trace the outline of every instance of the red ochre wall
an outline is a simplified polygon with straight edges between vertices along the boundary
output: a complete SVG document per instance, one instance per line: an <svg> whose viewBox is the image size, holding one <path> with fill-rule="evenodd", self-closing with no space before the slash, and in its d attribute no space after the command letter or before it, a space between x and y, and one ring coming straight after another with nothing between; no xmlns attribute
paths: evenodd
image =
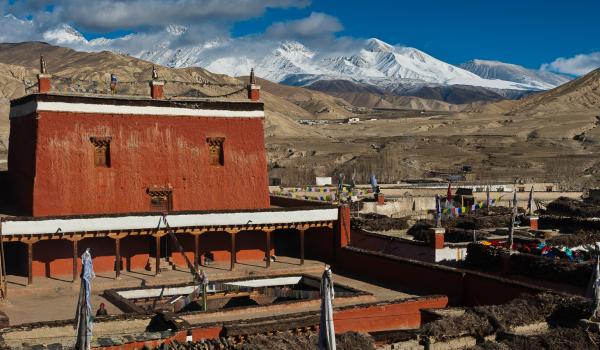
<svg viewBox="0 0 600 350"><path fill-rule="evenodd" d="M72 262L73 246L71 241L65 240L47 240L38 242L33 245L32 276L71 279L73 268ZM155 259L155 238L151 236L129 236L121 239L121 261L122 270L144 270L150 259ZM87 238L79 241L77 254L78 274L81 266L80 257L86 248L90 248L93 259L94 270L99 273L105 273L114 271L115 265L115 241L110 238ZM256 231L242 231L236 235L236 261L261 261L265 258L266 238L264 232ZM223 232L210 232L201 235L199 243L201 256L209 250L217 262L230 262L230 235ZM14 242L6 244L8 273L27 276L27 253L26 244ZM161 253L167 245L172 262L180 268L187 269L187 265L183 257L171 243L169 236L162 240ZM194 263L194 237L189 234L177 234L178 239L190 261ZM275 256L276 252L272 242L271 254ZM287 231L279 234L287 234Z"/></svg>
<svg viewBox="0 0 600 350"><path fill-rule="evenodd" d="M422 323L421 314L421 309L438 308L445 308L449 302L446 296L432 296L393 303L377 305L368 305L334 310L334 323L336 335L350 331L361 332L369 332L404 329L415 329L421 327ZM116 346L93 348L108 350L129 350L140 349L145 345L149 347L157 347L163 343L170 343L175 341L182 342L186 341L187 330L177 332L173 337L158 340L134 342ZM192 328L191 331L194 342L203 339L212 339L227 336L226 326L220 324L203 328Z"/></svg>
<svg viewBox="0 0 600 350"><path fill-rule="evenodd" d="M34 118L22 117L11 120L11 152L9 168L13 175L16 200L24 210L35 216L137 212L149 211L149 197L145 190L154 187L171 187L173 195L173 210L257 209L269 207L268 178L262 118L230 118L116 115L57 112L40 112L37 121L37 142L33 135L36 129ZM96 167L94 163L94 148L89 137L103 137L110 136L110 168ZM224 166L210 166L209 161L209 149L206 137L224 137ZM30 164L33 148L37 157L35 168ZM28 204L33 191L33 208ZM30 187L35 173L34 191Z"/></svg>
<svg viewBox="0 0 600 350"><path fill-rule="evenodd" d="M482 273L454 268L392 256L376 252L368 251L351 247L343 247L337 252L334 270L359 276L369 276L369 279L389 288L399 288L411 290L418 294L446 294L452 304L468 306L475 305L500 304L505 303L525 293L535 294L544 290L536 286L518 282Z"/></svg>
<svg viewBox="0 0 600 350"><path fill-rule="evenodd" d="M359 230L352 230L351 234L352 240L351 245L354 247L367 250L380 252L396 256L422 261L431 262L435 262L435 249L428 244L420 244L420 242L406 242L393 237L376 234L372 234Z"/></svg>
<svg viewBox="0 0 600 350"><path fill-rule="evenodd" d="M265 258L266 240L266 234L261 231L242 231L236 234L236 260L241 261L245 260L250 261L260 261ZM199 250L202 264L204 261L204 255L207 251L213 254L215 261L229 262L231 257L230 252L231 239L229 233L223 232L207 232L200 235L199 242ZM194 263L194 238L190 233L177 236L190 262ZM175 247L171 247L172 253L171 252L172 261L176 266L187 269L187 265L181 253ZM287 234L284 232L274 231L271 235L271 255L276 255L275 246L273 242L275 234Z"/></svg>
<svg viewBox="0 0 600 350"><path fill-rule="evenodd" d="M10 119L9 151L8 158L10 188L12 192L13 201L16 206L24 209L24 215L32 215L31 209L33 204L33 185L35 173L36 131L37 125L35 115L30 116Z"/></svg>
<svg viewBox="0 0 600 350"><path fill-rule="evenodd" d="M360 332L370 332L403 329L415 329L421 327L421 309L438 308L445 308L448 303L448 298L444 296L421 298L410 301L404 301L388 304L376 305L357 308L351 308L334 311L334 324L336 333L343 333L351 331Z"/></svg>

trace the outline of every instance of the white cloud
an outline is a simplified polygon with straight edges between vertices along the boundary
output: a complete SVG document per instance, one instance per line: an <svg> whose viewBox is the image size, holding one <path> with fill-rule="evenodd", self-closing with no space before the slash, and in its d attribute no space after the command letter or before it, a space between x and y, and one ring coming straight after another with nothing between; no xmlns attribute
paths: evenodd
<svg viewBox="0 0 600 350"><path fill-rule="evenodd" d="M330 35L340 31L344 28L337 18L323 13L313 12L308 17L297 20L293 20L273 23L266 31L266 36L273 38L309 38L320 37Z"/></svg>
<svg viewBox="0 0 600 350"><path fill-rule="evenodd" d="M18 42L22 41L35 40L40 38L38 29L33 21L29 20L24 20L18 19L12 15L6 15L0 18L0 42Z"/></svg>
<svg viewBox="0 0 600 350"><path fill-rule="evenodd" d="M36 19L43 17L55 24L68 23L81 30L97 32L109 32L119 30L141 30L149 28L161 28L173 23L188 26L193 26L206 24L226 26L236 21L252 18L260 15L268 8L306 7L310 0L150 0L20 0L9 6L7 10L21 17L31 16ZM52 11L47 11L50 6Z"/></svg>
<svg viewBox="0 0 600 350"><path fill-rule="evenodd" d="M234 23L256 17L270 7L301 7L309 4L310 0L141 0L118 1L98 0L65 0L59 1L37 0L21 0L7 8L18 16L8 15L0 18L0 42L15 42L39 40L84 51L110 50L137 55L154 51L175 50L188 47L205 47L217 44L214 51L220 48L240 52L238 48L243 47L245 51L252 51L256 48L273 47L273 43L284 40L299 41L310 47L317 48L326 47L331 50L347 46L352 38L336 38L334 34L343 28L339 20L327 14L315 12L304 18L274 23L263 33L231 38L230 31ZM100 38L88 41L79 31L97 30L100 34L123 29L132 30L132 34L112 39ZM49 3L54 7L49 10Z"/></svg>
<svg viewBox="0 0 600 350"><path fill-rule="evenodd" d="M540 69L550 71L579 76L589 73L591 71L600 67L600 52L594 52L589 54L581 54L568 58L560 57L550 63L543 64Z"/></svg>

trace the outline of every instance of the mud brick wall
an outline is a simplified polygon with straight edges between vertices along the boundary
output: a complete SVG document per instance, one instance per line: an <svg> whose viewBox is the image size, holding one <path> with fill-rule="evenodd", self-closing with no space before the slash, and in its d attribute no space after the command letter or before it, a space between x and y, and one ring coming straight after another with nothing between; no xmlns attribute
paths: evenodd
<svg viewBox="0 0 600 350"><path fill-rule="evenodd" d="M150 198L146 191L150 188L172 188L172 210L256 209L269 207L268 180L262 118L229 118L123 115L59 112L39 112L36 116L11 118L11 146L9 152L9 169L16 169L11 175L13 196L23 212L35 216L140 212L150 211ZM94 162L95 147L89 139L93 137L110 137L110 167L96 166ZM224 166L210 165L208 137L223 137Z"/></svg>

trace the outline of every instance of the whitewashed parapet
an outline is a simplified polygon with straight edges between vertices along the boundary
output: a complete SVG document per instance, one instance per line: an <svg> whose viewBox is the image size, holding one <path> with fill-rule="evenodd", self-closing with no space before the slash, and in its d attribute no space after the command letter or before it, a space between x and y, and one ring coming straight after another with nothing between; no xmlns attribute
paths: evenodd
<svg viewBox="0 0 600 350"><path fill-rule="evenodd" d="M262 225L304 223L330 221L336 221L338 217L338 208L324 208L322 209L309 209L282 211L262 211L254 212L250 211L211 213L194 213L159 215L137 215L131 214L120 216L86 217L80 218L24 219L4 219L1 223L1 231L3 235L28 235L79 232L161 229L166 228L165 218L171 228L198 227L231 226Z"/></svg>

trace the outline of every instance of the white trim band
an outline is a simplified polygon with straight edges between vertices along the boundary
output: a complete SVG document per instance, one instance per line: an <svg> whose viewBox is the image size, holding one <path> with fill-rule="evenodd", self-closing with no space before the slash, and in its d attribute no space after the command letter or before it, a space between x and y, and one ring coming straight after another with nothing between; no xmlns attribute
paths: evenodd
<svg viewBox="0 0 600 350"><path fill-rule="evenodd" d="M108 231L150 229L165 228L162 215L152 215L144 216L128 215L130 216L86 218L35 220L6 220L1 223L2 235L27 235L78 232ZM187 214L172 214L165 216L169 226L174 228L191 227L234 226L299 223L304 222L335 221L338 219L338 211L335 207L326 209L312 209L288 211L241 212L227 213Z"/></svg>
<svg viewBox="0 0 600 350"><path fill-rule="evenodd" d="M174 107L140 106L113 105L107 104L72 103L61 102L31 101L24 104L11 107L10 114L10 118L14 118L27 115L41 111L84 113L107 114L134 115L174 116L214 117L237 118L264 118L264 111L260 110L246 111L197 109Z"/></svg>

